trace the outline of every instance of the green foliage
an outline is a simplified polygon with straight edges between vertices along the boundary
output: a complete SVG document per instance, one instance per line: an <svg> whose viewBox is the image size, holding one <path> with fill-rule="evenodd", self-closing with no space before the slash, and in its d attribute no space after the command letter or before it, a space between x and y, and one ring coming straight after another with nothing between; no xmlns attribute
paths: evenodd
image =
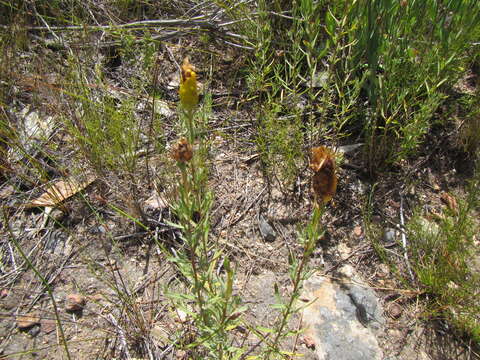
<svg viewBox="0 0 480 360"><path fill-rule="evenodd" d="M72 88L69 91L73 106L73 113L70 118L65 119L68 127L74 137L81 152L89 161L91 166L101 174L108 170L122 170L127 173L134 173L138 163L138 152L140 144L140 137L141 131L139 121L134 115L135 102L131 99L118 100L100 83L93 86L85 83L77 72L72 72ZM99 90L95 89L98 85Z"/></svg>
<svg viewBox="0 0 480 360"><path fill-rule="evenodd" d="M301 308L296 307L296 303L300 296L304 280L308 278L310 274L307 267L311 256L316 247L317 242L323 234L321 219L323 212L323 208L315 207L310 220L299 234L298 240L303 250L301 257L290 256L290 269L289 274L293 288L285 302L281 297L277 286L275 284L275 294L278 302L272 306L279 310L281 314L275 326L272 330L274 337L273 342L266 352L266 359L269 359L272 354L281 355L286 355L280 345L281 340L299 333L288 329L288 322L295 313L298 313Z"/></svg>
<svg viewBox="0 0 480 360"><path fill-rule="evenodd" d="M357 74L363 78L363 86L369 99L369 106L365 114L366 121L364 127L368 141L367 157L370 167L386 162L390 163L407 157L415 151L430 126L432 117L445 95L442 89L447 85L451 86L463 74L464 54L473 38L471 36L473 30L479 27L480 21L477 2L473 1L443 3L435 1L415 2L382 1L368 0L365 5L359 1L352 9L350 21L357 22L358 26L354 34L356 43L353 48L352 67L365 63L364 74ZM398 142L398 147L387 145Z"/></svg>
<svg viewBox="0 0 480 360"><path fill-rule="evenodd" d="M267 175L279 175L282 182L288 184L294 181L298 170L302 165L301 161L303 157L302 150L303 139L301 129L301 119L299 114L293 117L283 117L279 115L279 107L272 109L264 109L259 115L260 121L257 138L257 145L263 161Z"/></svg>
<svg viewBox="0 0 480 360"><path fill-rule="evenodd" d="M84 115L76 119L72 130L82 150L88 157L94 167L99 170L112 169L123 169L129 171L134 171L137 163L138 137L139 132L136 126L136 122L132 114L132 104L127 101L126 103L121 105L119 109L114 107L112 99L107 96L99 103L92 103L90 99L82 104L85 106Z"/></svg>
<svg viewBox="0 0 480 360"><path fill-rule="evenodd" d="M476 175L469 185L467 197L462 200L458 199L458 212L447 208L437 222L428 221L418 214L412 218L407 227L411 248L412 266L423 289L432 296L429 308L430 316L439 316L446 317L459 329L471 335L476 342L480 342L480 304L478 303L480 283L479 266L479 253L474 241L479 232L478 212L480 208L480 173L478 167Z"/></svg>
<svg viewBox="0 0 480 360"><path fill-rule="evenodd" d="M267 176L279 179L282 184L290 185L304 166L306 149L324 142L335 143L352 135L366 143L365 158L370 171L374 172L414 155L452 91L453 86L478 59L473 43L480 34L480 3L476 0L333 0L258 1L258 6L232 0L188 3L122 0L108 2L54 1L18 1L0 1L1 24L7 24L0 30L0 155L6 158L11 148L19 153L34 182L49 177L39 160L34 159L20 142L6 110L19 91L14 73L23 61L17 53L46 45L46 34L55 40L54 50L69 66L69 75L57 81L40 83L57 89L64 107L63 120L69 134L75 141L77 158L71 162L83 168L86 162L102 176L114 174L126 181L136 202L140 197L139 185L152 186L151 177L143 182L139 177L144 156L147 172L152 155L165 157L164 135L153 109L147 125L139 113L138 100L147 94L145 80L152 81L150 90L158 95L166 82L157 84L166 71L158 68L156 27L141 24L134 28L116 27L117 24L153 17L165 8L186 18L219 7L219 16L232 18L230 30L239 32L237 39L254 48L249 69L244 69L258 124L253 136ZM180 338L173 346L191 351L197 358L227 359L245 356L243 345L233 345L232 330L242 325L257 335L261 343L258 358L287 357L282 348L284 338L297 334L289 329L289 321L297 311L295 304L308 273L308 261L321 234L321 209L315 209L311 219L299 236L302 251L299 257L291 252L289 260L292 293L285 297L275 288L277 302L273 307L281 314L271 328L250 326L242 317L241 299L232 292L236 273L228 257L211 236L210 214L215 193L209 187L209 142L212 99L208 93L198 113L179 112L179 121L171 127L177 136L187 136L195 152L190 162L176 164L180 175L171 209L174 215L168 225L178 231L181 244L175 251L158 242L158 247L182 276L181 290L167 289L168 301L189 315L194 334L190 341ZM458 214L447 211L439 221L427 226L419 213L408 223L409 252L413 269L423 290L433 297L429 316L444 316L479 342L480 337L478 291L480 279L470 259L475 258L474 237L478 231L479 177L478 171L465 200L459 202ZM75 49L95 31L87 26L102 24L102 39L108 46L107 57L121 58L135 76L107 76L100 61L94 66ZM478 91L473 94L463 94L458 102L462 108L459 142L472 158L478 153L480 141L480 96ZM103 280L115 293L132 327L131 343L148 339L150 328L128 286L114 276ZM110 204L118 215L135 222L146 235L151 236L150 223ZM204 34L204 41L210 42L224 35L221 31ZM126 88L133 84L133 93L120 94L112 89L116 86ZM388 261L388 254L382 244L374 243L383 260ZM1 158L1 175L5 178L10 165ZM373 237L378 237L378 230L371 226L368 230ZM50 163L56 164L47 153L38 152ZM86 25L65 31L57 27ZM397 266L394 271L402 277L402 266ZM180 33L196 30L183 26ZM36 25L43 30L26 30ZM402 279L408 287L410 278ZM102 279L105 270L96 274Z"/></svg>
<svg viewBox="0 0 480 360"><path fill-rule="evenodd" d="M480 90L479 89L473 94L466 94L459 99L460 117L464 121L461 125L459 133L458 141L461 148L472 157L476 155L480 149Z"/></svg>
<svg viewBox="0 0 480 360"><path fill-rule="evenodd" d="M181 179L178 184L177 199L173 207L177 220L173 225L182 232L182 239L186 247L169 258L178 268L188 283L186 293L170 292L169 296L177 308L181 308L191 316L199 334L197 338L185 346L201 358L222 359L238 358L245 353L245 349L233 345L230 332L243 322L241 316L245 308L240 307L241 297L233 295L233 285L235 273L228 259L211 239L210 232L210 211L214 194L207 188L207 166L208 144L205 140L205 127L211 110L209 94L206 102L199 112L183 111L180 106L180 133L185 133L190 143L198 142L198 147L194 150L192 159L184 162L178 160L177 167L181 174ZM304 252L298 258L291 253L291 262L290 275L293 286L292 293L284 300L280 295L278 287L274 287L278 302L272 307L279 310L280 314L274 327L270 329L260 327L251 329L266 346L261 349L264 360L274 356L284 356L282 349L282 340L297 333L289 330L289 319L297 312L296 303L299 297L303 282L308 276L307 264L321 234L321 209L315 208L312 219L298 237ZM273 333L273 340L267 340L262 336L265 331ZM263 125L276 121L275 117L265 121ZM276 137L282 136L287 137L287 130L284 135L275 134ZM273 133L266 136L273 141ZM219 269L225 270L220 274Z"/></svg>
<svg viewBox="0 0 480 360"><path fill-rule="evenodd" d="M228 333L239 324L239 319L234 313L239 310L240 299L233 295L234 271L228 259L223 254L210 240L210 210L212 205L213 195L207 188L207 158L208 150L207 145L203 138L204 133L200 131L204 121L194 121L195 113L191 111L184 111L180 108L182 120L181 127L181 132L186 133L190 145L195 141L199 141L199 146L193 153L192 159L185 161L177 161L177 167L181 174L177 192L178 197L173 207L177 220L173 225L181 231L185 248L169 258L175 264L188 283L187 292L183 294L175 293L170 293L170 297L177 307L183 309L192 317L199 334L193 342L184 345L203 358L219 359L232 358L242 350L232 345ZM203 107L197 116L200 120L208 118L210 107ZM219 268L224 268L224 275L218 272Z"/></svg>
<svg viewBox="0 0 480 360"><path fill-rule="evenodd" d="M286 103L284 99L293 99L298 103L300 94L309 100L303 113L314 112L315 117L307 117L308 123L293 130L300 132L295 137L308 139L310 144L332 139L336 141L352 132L361 132L367 145L365 158L371 172L413 155L430 129L435 113L448 95L448 90L464 73L467 63L467 54L480 29L480 5L476 0L460 1L419 1L375 0L334 2L301 0L292 2L289 6L276 1L277 15L269 14L266 2L259 2L256 34L252 35L258 41L249 82L251 90L262 95L271 107ZM262 141L258 150L269 153L266 157L282 154L277 146L266 146ZM322 78L321 86L314 86L314 78ZM286 115L297 112L294 106L286 110ZM279 10L288 11L289 16L281 17ZM293 151L299 152L300 143L296 143ZM282 125L278 123L274 129L279 131Z"/></svg>

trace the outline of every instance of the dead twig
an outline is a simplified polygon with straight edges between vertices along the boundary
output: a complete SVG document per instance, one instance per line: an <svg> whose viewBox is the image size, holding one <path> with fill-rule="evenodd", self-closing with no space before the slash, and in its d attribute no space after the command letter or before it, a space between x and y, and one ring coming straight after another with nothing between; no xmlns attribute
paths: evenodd
<svg viewBox="0 0 480 360"><path fill-rule="evenodd" d="M192 26L199 26L212 27L212 23L206 20L205 16L201 15L190 19L164 19L148 20L136 21L123 24L107 25L96 25L90 26L86 25L56 26L47 26L27 26L23 28L27 30L46 31L83 31L87 29L92 30L109 30L121 28L152 27ZM9 25L1 25L0 28L9 28Z"/></svg>
<svg viewBox="0 0 480 360"><path fill-rule="evenodd" d="M335 264L331 266L323 272L323 275L325 275L339 267L341 265L347 262L353 257L357 255L366 253L370 251L372 251L371 247L368 243L368 245L361 246L355 250L345 258L339 261Z"/></svg>
<svg viewBox="0 0 480 360"><path fill-rule="evenodd" d="M404 230L405 228L404 218L403 211L403 197L401 193L400 195L400 224L402 228L401 234L403 251L404 253L404 257L409 275L413 283L414 281L414 276L412 271L411 268L408 256L407 245L407 240L406 235Z"/></svg>
<svg viewBox="0 0 480 360"><path fill-rule="evenodd" d="M131 358L129 352L125 334L124 330L120 327L117 321L113 315L111 314L109 314L109 318L111 321L111 322L116 328L118 332L120 340L120 343L125 353L127 359L129 359Z"/></svg>
<svg viewBox="0 0 480 360"><path fill-rule="evenodd" d="M35 305L38 301L40 299L45 295L45 293L49 287L53 284L57 277L61 274L64 269L66 265L78 252L79 251L74 250L65 258L61 265L57 268L55 268L57 272L53 273L53 271L45 276L46 281L42 283L41 288L38 292L38 294L31 302L28 307L28 311L32 311L31 310ZM50 278L50 274L53 274L52 276Z"/></svg>
<svg viewBox="0 0 480 360"><path fill-rule="evenodd" d="M223 226L221 230L225 229L225 228L233 226L243 219L243 218L263 194L267 188L268 187L264 187L259 193L256 197L235 220L231 221L228 225Z"/></svg>

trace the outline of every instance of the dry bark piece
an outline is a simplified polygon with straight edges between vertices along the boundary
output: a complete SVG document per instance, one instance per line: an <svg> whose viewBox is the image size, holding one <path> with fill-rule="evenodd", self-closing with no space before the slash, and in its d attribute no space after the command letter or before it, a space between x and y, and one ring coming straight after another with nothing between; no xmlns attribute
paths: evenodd
<svg viewBox="0 0 480 360"><path fill-rule="evenodd" d="M455 197L452 196L446 192L443 192L441 195L441 200L446 204L449 209L453 211L457 216L458 213L458 205L456 200Z"/></svg>
<svg viewBox="0 0 480 360"><path fill-rule="evenodd" d="M72 294L67 295L66 299L65 310L68 312L75 312L82 311L86 304L86 299L83 295L74 293Z"/></svg>
<svg viewBox="0 0 480 360"><path fill-rule="evenodd" d="M68 178L64 180L59 180L49 187L47 191L37 198L30 202L24 206L28 208L35 207L54 207L70 197L74 195L84 189L94 181L96 177L90 176L85 181L79 182L72 178Z"/></svg>
<svg viewBox="0 0 480 360"><path fill-rule="evenodd" d="M36 325L40 324L40 318L35 314L27 314L25 315L21 315L17 317L16 322L18 329L22 330L26 330Z"/></svg>

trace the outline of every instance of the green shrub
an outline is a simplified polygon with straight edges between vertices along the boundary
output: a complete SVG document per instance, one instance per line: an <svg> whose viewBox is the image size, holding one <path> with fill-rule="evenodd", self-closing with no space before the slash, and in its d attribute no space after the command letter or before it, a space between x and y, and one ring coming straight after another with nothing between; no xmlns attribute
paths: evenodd
<svg viewBox="0 0 480 360"><path fill-rule="evenodd" d="M480 227L478 220L478 215L480 208L480 173L478 168L475 176L468 188L468 193L465 199L458 199L458 209L451 209L447 208L436 222L428 221L418 213L409 222L407 226L408 237L410 244L412 267L423 290L430 295L430 302L427 315L431 317L443 316L459 329L471 335L476 342L480 342L480 305L478 301L480 285L480 256L476 243Z"/></svg>

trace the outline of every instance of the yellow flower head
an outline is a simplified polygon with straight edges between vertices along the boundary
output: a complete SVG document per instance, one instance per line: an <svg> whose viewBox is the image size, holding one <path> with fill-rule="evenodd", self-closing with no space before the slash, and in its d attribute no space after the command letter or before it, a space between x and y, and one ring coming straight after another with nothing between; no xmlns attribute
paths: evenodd
<svg viewBox="0 0 480 360"><path fill-rule="evenodd" d="M179 92L180 101L183 107L188 110L193 110L198 103L198 94L196 72L195 74L194 68L189 62L188 58L185 58L181 67L181 79L180 83Z"/></svg>

